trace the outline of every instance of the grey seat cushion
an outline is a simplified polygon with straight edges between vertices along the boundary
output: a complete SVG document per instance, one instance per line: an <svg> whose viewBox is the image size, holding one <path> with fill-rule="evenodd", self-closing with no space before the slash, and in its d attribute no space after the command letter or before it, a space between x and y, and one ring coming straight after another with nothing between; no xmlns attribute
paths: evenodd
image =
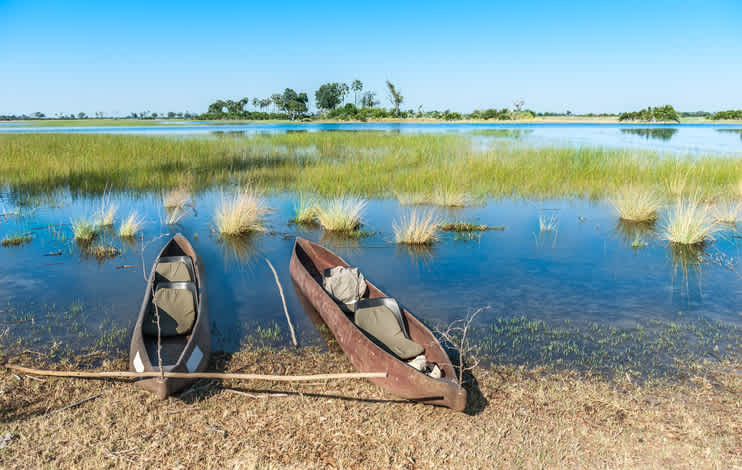
<svg viewBox="0 0 742 470"><path fill-rule="evenodd" d="M191 278L190 270L187 265L182 262L159 262L156 267L156 282L191 282L195 280Z"/></svg>
<svg viewBox="0 0 742 470"><path fill-rule="evenodd" d="M375 339L393 353L403 360L414 358L424 352L424 347L407 338L401 328L393 312L388 308L382 305L358 308L355 313L355 324L370 336Z"/></svg>
<svg viewBox="0 0 742 470"><path fill-rule="evenodd" d="M157 336L158 332L156 314L154 306L156 304L160 319L160 332L162 336L173 336L184 335L190 333L195 323L196 317L196 311L194 297L191 291L186 289L160 288L155 292L153 304L144 319L142 330L145 335Z"/></svg>

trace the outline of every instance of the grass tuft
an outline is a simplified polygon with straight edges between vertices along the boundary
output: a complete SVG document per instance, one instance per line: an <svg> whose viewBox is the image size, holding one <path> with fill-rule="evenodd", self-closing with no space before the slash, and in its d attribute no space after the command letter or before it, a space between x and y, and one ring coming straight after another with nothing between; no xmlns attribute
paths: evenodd
<svg viewBox="0 0 742 470"><path fill-rule="evenodd" d="M264 202L257 192L247 187L245 190L235 196L231 199L227 199L226 196L222 196L222 201L220 206L217 210L214 220L217 230L222 236L240 236L248 233L265 230L262 219L267 210Z"/></svg>
<svg viewBox="0 0 742 470"><path fill-rule="evenodd" d="M27 233L22 234L18 234L7 236L0 241L0 245L4 247L19 246L23 245L30 242L32 240L32 236Z"/></svg>
<svg viewBox="0 0 742 470"><path fill-rule="evenodd" d="M400 204L410 206L431 204L431 198L423 193L395 193L395 195Z"/></svg>
<svg viewBox="0 0 742 470"><path fill-rule="evenodd" d="M435 211L431 210L419 211L413 210L392 225L396 242L400 244L423 245L430 245L438 239L437 232L439 221Z"/></svg>
<svg viewBox="0 0 742 470"><path fill-rule="evenodd" d="M540 232L556 232L558 229L558 219L556 215L552 215L548 217L542 214L539 218L539 228Z"/></svg>
<svg viewBox="0 0 742 470"><path fill-rule="evenodd" d="M364 199L351 196L342 196L322 203L317 206L317 219L322 227L327 231L342 232L352 232L358 229L361 224L361 215L367 203Z"/></svg>
<svg viewBox="0 0 742 470"><path fill-rule="evenodd" d="M132 211L129 215L121 224L119 228L119 235L123 238L133 238L142 229L144 224L144 220L140 217L136 211Z"/></svg>
<svg viewBox="0 0 742 470"><path fill-rule="evenodd" d="M713 234L719 229L710 213L708 206L701 204L697 198L690 198L692 199L681 200L668 212L666 220L661 229L661 236L672 244L685 245L699 245L714 240Z"/></svg>
<svg viewBox="0 0 742 470"><path fill-rule="evenodd" d="M446 207L465 207L473 205L474 199L467 193L453 191L447 188L439 188L434 191L431 199L431 203L437 206Z"/></svg>
<svg viewBox="0 0 742 470"><path fill-rule="evenodd" d="M295 207L295 214L294 223L302 225L311 225L316 223L317 213L317 202L315 198L304 194L300 194Z"/></svg>
<svg viewBox="0 0 742 470"><path fill-rule="evenodd" d="M95 224L99 226L105 227L109 227L113 225L118 209L118 205L107 200L105 193L101 200L101 206L96 213L95 218Z"/></svg>
<svg viewBox="0 0 742 470"><path fill-rule="evenodd" d="M76 241L85 242L89 242L96 238L97 234L96 227L94 223L87 219L82 218L80 219L75 219L71 221L72 228L73 232L73 237Z"/></svg>
<svg viewBox="0 0 742 470"><path fill-rule="evenodd" d="M619 192L611 201L619 216L623 220L633 222L650 222L656 220L658 216L657 213L662 206L662 202L660 198L653 190L639 188L628 186Z"/></svg>

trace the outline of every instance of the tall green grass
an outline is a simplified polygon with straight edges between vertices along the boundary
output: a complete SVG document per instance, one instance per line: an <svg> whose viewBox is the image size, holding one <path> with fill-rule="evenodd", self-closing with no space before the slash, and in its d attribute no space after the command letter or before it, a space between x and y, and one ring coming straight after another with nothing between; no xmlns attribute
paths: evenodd
<svg viewBox="0 0 742 470"><path fill-rule="evenodd" d="M252 232L261 231L265 230L262 219L266 211L265 203L255 190L252 190L248 188L232 197L223 196L221 204L216 211L214 222L218 232L223 236L231 237L240 236Z"/></svg>
<svg viewBox="0 0 742 470"><path fill-rule="evenodd" d="M341 196L323 202L318 205L316 216L319 223L323 229L333 232L343 232L348 233L357 230L361 224L361 218L367 202L360 198L352 196Z"/></svg>
<svg viewBox="0 0 742 470"><path fill-rule="evenodd" d="M472 145L475 138L464 135L404 135L373 132L326 132L210 138L193 137L175 138L152 136L60 134L0 134L0 182L28 192L46 192L68 187L74 193L104 193L108 184L110 190L143 190L160 191L182 187L185 181L194 192L218 185L253 183L262 190L289 190L330 196L350 191L365 197L386 197L392 194L425 194L434 200L437 188L449 188L448 194L440 190L439 201L449 205L456 193L476 199L483 197L608 197L624 186L653 187L659 182L669 182L659 189L665 198L692 188L707 196L737 197L737 184L742 173L742 159L719 156L669 157L646 151L629 152L609 149L556 147L536 148L517 144L492 142L486 147Z"/></svg>

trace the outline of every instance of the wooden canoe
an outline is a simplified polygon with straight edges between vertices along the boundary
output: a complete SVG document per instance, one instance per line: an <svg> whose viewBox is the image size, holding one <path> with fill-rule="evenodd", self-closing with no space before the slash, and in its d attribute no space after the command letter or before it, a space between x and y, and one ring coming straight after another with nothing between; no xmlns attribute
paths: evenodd
<svg viewBox="0 0 742 470"><path fill-rule="evenodd" d="M196 303L195 308L196 316L191 330L184 334L169 336L161 336L160 350L164 372L203 372L208 365L211 349L211 344L208 312L203 281L203 273L197 254L187 239L180 234L176 234L161 250L154 262L148 280L138 318L133 330L130 352L129 369L136 372L159 372L158 345L158 336L147 334L143 331L143 325L151 308L153 293L157 286L156 270L159 260L181 258L192 263L192 286L187 286L195 295ZM193 383L196 379L164 378L142 379L136 383L146 390L153 392L161 399L178 392ZM176 284L185 285L190 283L181 282Z"/></svg>
<svg viewBox="0 0 742 470"><path fill-rule="evenodd" d="M332 252L313 242L297 237L290 262L290 274L297 288L321 317L357 370L363 372L386 371L388 375L384 378L370 380L395 396L419 402L448 407L461 412L466 407L467 391L459 386L453 366L447 354L430 330L405 309L401 308L410 338L424 347L427 360L437 363L443 374L441 379L433 378L415 369L373 342L364 332L357 327L322 287L321 274L325 269L337 266L349 266L344 260ZM367 280L369 298L388 297Z"/></svg>

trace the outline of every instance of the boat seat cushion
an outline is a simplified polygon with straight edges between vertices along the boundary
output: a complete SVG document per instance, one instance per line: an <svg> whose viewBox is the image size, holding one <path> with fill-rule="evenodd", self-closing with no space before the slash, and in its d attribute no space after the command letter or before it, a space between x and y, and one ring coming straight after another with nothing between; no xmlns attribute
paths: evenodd
<svg viewBox="0 0 742 470"><path fill-rule="evenodd" d="M173 262L161 262L156 265L156 282L191 282L195 280L191 278L190 270L184 262L175 261Z"/></svg>
<svg viewBox="0 0 742 470"><path fill-rule="evenodd" d="M159 312L160 322L160 331L162 336L173 336L184 335L190 333L195 323L196 317L196 311L193 293L186 289L160 288L155 292L153 304L144 319L142 330L145 335L157 336L158 332L156 314L154 305L156 305Z"/></svg>
<svg viewBox="0 0 742 470"><path fill-rule="evenodd" d="M390 309L382 305L377 306L363 307L358 308L355 313L355 324L371 337L379 342L390 351L401 359L406 360L416 357L424 352L424 347L407 338L402 330L396 317Z"/></svg>

